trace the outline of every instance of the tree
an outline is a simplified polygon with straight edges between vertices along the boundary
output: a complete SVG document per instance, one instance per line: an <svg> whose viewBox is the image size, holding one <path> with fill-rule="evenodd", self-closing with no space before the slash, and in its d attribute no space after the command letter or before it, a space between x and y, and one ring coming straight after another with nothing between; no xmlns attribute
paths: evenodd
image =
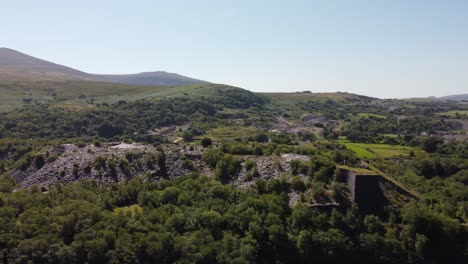
<svg viewBox="0 0 468 264"><path fill-rule="evenodd" d="M235 157L229 154L225 154L217 164L215 170L215 175L221 182L225 183L232 179L236 174L240 168L240 164L239 160Z"/></svg>
<svg viewBox="0 0 468 264"><path fill-rule="evenodd" d="M332 189L331 195L334 200L339 203L345 203L350 202L351 194L349 188L345 184L337 182L333 182L331 185L331 191Z"/></svg>
<svg viewBox="0 0 468 264"><path fill-rule="evenodd" d="M268 136L264 133L262 133L255 136L255 141L263 143L266 142L270 141L269 140Z"/></svg>
<svg viewBox="0 0 468 264"><path fill-rule="evenodd" d="M121 133L121 130L116 127L115 127L110 123L106 121L106 122L99 126L97 130L98 134L100 137L109 138L113 137Z"/></svg>
<svg viewBox="0 0 468 264"><path fill-rule="evenodd" d="M203 139L202 137L201 143L204 148L206 148L212 145L212 140L210 138L204 137Z"/></svg>
<svg viewBox="0 0 468 264"><path fill-rule="evenodd" d="M423 148L426 152L431 153L432 153L436 152L441 144L443 144L443 140L439 137L430 137L426 139L423 144Z"/></svg>
<svg viewBox="0 0 468 264"><path fill-rule="evenodd" d="M293 176L291 180L291 187L296 191L300 192L304 192L307 188L304 182L300 177L296 176Z"/></svg>

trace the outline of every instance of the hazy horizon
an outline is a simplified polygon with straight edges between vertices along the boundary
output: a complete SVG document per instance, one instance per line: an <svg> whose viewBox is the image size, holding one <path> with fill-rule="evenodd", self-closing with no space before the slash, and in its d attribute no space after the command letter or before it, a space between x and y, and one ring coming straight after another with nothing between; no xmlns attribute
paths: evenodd
<svg viewBox="0 0 468 264"><path fill-rule="evenodd" d="M258 92L292 92L306 90L314 92L347 92L382 98L401 98L439 96L468 93L468 16L468 1L394 1L390 2L360 1L351 3L347 1L322 2L314 1L291 1L286 4L278 1L239 1L224 3L213 1L174 1L170 3L158 1L137 1L115 4L115 1L84 1L69 3L55 1L19 1L4 3L0 22L5 26L0 29L0 45L42 59L90 73L109 74L166 71L212 82L229 84Z"/></svg>

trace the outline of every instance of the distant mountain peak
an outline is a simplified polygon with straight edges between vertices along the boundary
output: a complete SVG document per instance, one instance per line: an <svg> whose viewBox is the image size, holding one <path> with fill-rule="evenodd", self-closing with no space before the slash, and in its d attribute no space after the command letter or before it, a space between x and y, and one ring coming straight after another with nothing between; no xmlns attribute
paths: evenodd
<svg viewBox="0 0 468 264"><path fill-rule="evenodd" d="M0 79L28 80L31 81L52 81L79 80L108 82L138 85L161 86L171 86L186 85L208 83L208 82L183 76L179 74L162 71L157 71L145 72L134 74L92 74L83 72L72 68L57 64L37 58L31 56L9 48L3 47L0 50Z"/></svg>
<svg viewBox="0 0 468 264"><path fill-rule="evenodd" d="M458 101L468 101L468 94L458 94L456 95L451 95L447 96L439 97L439 99L447 100Z"/></svg>

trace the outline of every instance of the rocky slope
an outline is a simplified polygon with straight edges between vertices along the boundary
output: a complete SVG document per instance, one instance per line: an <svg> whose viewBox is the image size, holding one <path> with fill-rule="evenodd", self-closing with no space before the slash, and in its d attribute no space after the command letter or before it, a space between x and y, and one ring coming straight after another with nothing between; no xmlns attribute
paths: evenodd
<svg viewBox="0 0 468 264"><path fill-rule="evenodd" d="M44 148L41 152L45 158L44 163L31 161L28 166L13 170L10 174L18 184L18 188L27 188L35 185L42 186L50 186L57 182L65 184L84 179L92 179L101 184L108 184L127 180L131 177L142 176L149 180L155 180L165 178L171 178L186 175L191 172L198 172L202 174L212 176L214 172L203 162L203 155L206 150L200 146L191 147L175 145L165 145L161 147L155 147L151 145L115 143L100 146L90 145L80 147L73 144L66 144L55 147ZM258 179L276 178L290 174L289 162L293 159L300 159L306 161L310 157L293 154L284 154L280 156L243 156L239 158L243 165L234 180L234 184L241 188L249 187ZM244 163L248 160L254 161L259 174L252 177L245 176L250 172L245 169Z"/></svg>

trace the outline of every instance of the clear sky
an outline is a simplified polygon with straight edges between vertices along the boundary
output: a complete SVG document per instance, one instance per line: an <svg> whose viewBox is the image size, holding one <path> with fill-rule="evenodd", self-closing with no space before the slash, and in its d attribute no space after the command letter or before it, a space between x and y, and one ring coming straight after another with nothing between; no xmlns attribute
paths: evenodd
<svg viewBox="0 0 468 264"><path fill-rule="evenodd" d="M74 1L54 0L0 0L0 47L8 47L37 57L92 73L133 73L148 71L164 70L214 82L234 85L254 91L343 91L385 98L438 96L468 92L468 0L400 0L342 0L304 1L244 0L182 1L174 0L158 1L78 0Z"/></svg>

